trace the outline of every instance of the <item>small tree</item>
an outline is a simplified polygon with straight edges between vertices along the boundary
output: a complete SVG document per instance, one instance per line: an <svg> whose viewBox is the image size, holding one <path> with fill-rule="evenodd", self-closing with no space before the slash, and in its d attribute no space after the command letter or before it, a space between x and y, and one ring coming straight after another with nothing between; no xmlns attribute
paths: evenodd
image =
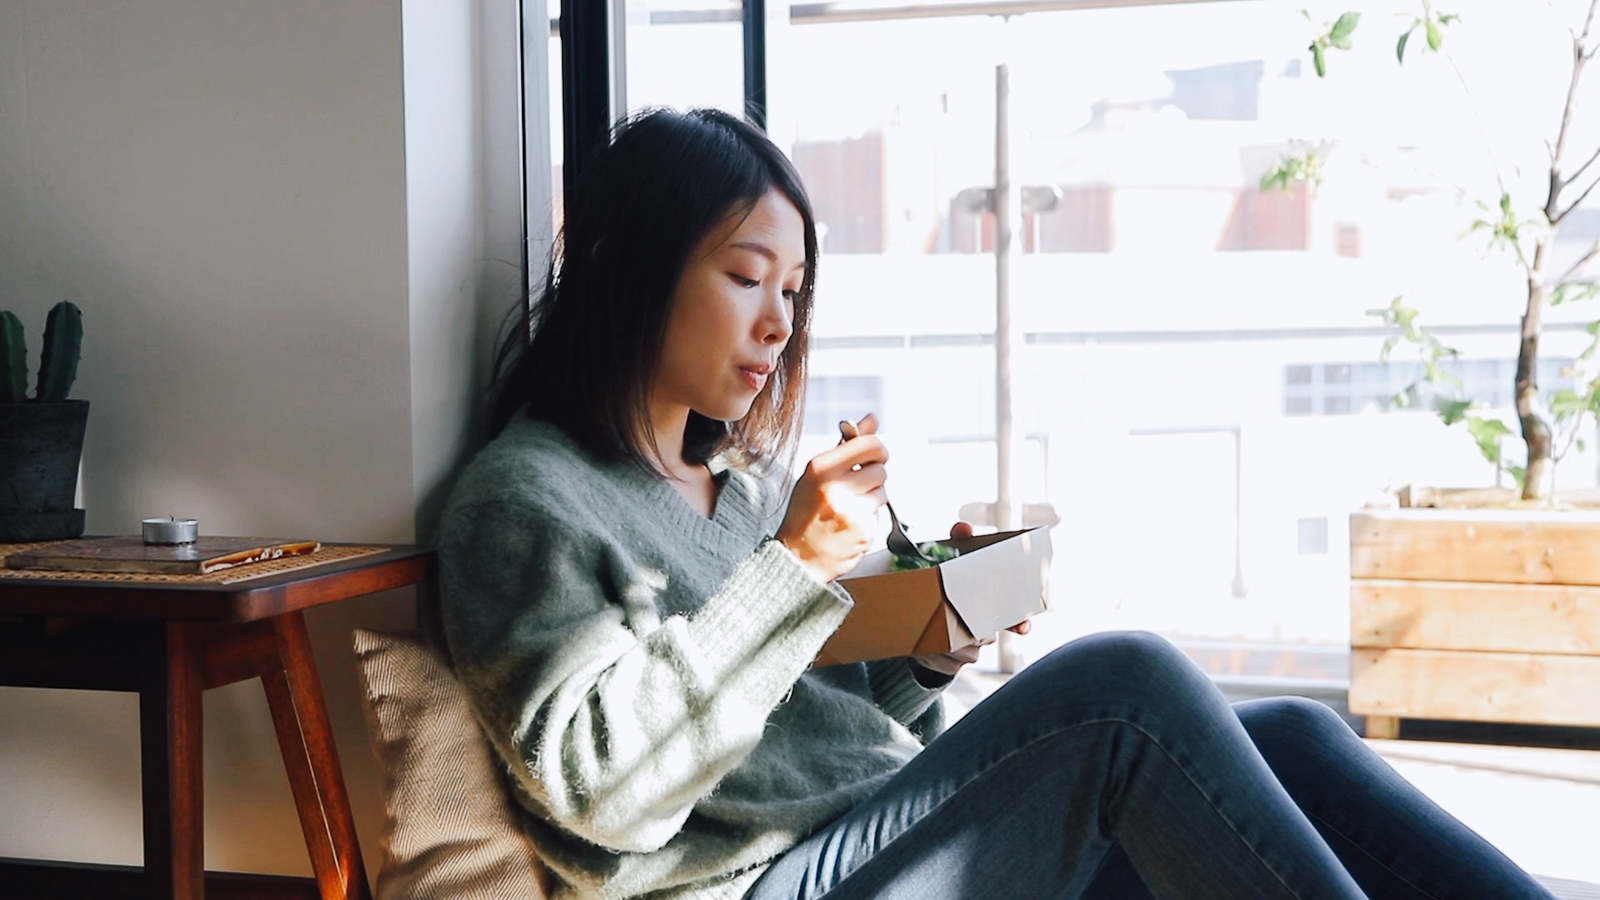
<svg viewBox="0 0 1600 900"><path fill-rule="evenodd" d="M1551 272L1552 254L1561 225L1600 183L1600 170L1591 171L1600 156L1600 146L1583 155L1584 162L1569 170L1573 125L1585 68L1600 47L1594 27L1600 0L1589 0L1581 29L1571 28L1571 67L1559 124L1553 141L1548 141L1549 171L1542 204L1534 215L1522 217L1502 179L1497 203L1478 203L1485 215L1472 224L1470 231L1486 235L1491 246L1511 253L1521 270L1526 290L1514 384L1515 409L1527 451L1526 468L1512 467L1525 500L1548 500L1553 484L1553 465L1575 443L1584 418L1600 416L1600 374L1579 381L1577 389L1554 392L1546 408L1539 396L1537 368L1545 307L1600 295L1600 282L1584 276L1589 264L1600 256L1600 240L1562 273ZM1397 298L1387 307L1369 312L1399 330L1384 343L1383 360L1402 341L1413 347L1423 364L1423 376L1395 400L1399 405L1418 400L1421 383L1461 385L1439 363L1457 353L1416 324L1417 312ZM1460 15L1435 11L1431 0L1420 0L1421 16L1412 15L1396 41L1395 53L1398 64L1419 53L1440 53L1455 67L1443 49L1446 30L1460 22ZM1502 467L1500 438L1511 432L1500 420L1471 415L1472 401L1434 397L1434 408L1447 425L1463 421L1486 458ZM1327 75L1329 51L1350 49L1362 14L1352 11L1320 26L1309 48L1318 77ZM1320 162L1313 151L1298 150L1285 156L1261 181L1261 190L1284 189L1320 179ZM1600 346L1599 321L1588 329L1597 338L1579 358L1592 360Z"/></svg>

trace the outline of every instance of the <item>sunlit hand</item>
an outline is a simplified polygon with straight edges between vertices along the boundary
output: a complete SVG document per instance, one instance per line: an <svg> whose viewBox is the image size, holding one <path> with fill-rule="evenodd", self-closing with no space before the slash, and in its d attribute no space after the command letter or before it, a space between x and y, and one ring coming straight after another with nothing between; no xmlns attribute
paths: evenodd
<svg viewBox="0 0 1600 900"><path fill-rule="evenodd" d="M877 511L887 501L885 491L887 450L876 434L877 420L870 414L855 426L857 434L813 458L795 485L785 517L775 537L825 583L853 569L868 550L878 526Z"/></svg>

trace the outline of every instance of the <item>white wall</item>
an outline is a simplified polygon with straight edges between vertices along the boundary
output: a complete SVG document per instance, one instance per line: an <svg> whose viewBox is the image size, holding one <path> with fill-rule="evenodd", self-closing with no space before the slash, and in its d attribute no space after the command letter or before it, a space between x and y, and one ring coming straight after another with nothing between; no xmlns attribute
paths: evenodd
<svg viewBox="0 0 1600 900"><path fill-rule="evenodd" d="M492 323L517 296L519 224L515 0L145 0L0 0L0 307L16 310L36 340L49 304L68 298L84 309L87 336L76 396L93 402L81 487L91 533L132 533L143 515L197 515L206 533L302 536L331 541L411 541L470 443L470 412ZM0 855L137 864L141 857L136 700L130 695L0 688ZM251 682L209 692L205 700L207 868L307 874L309 869L260 688ZM408 627L413 615L408 591L314 611L309 618L368 863L377 863L377 781L362 724L349 648L351 626Z"/></svg>

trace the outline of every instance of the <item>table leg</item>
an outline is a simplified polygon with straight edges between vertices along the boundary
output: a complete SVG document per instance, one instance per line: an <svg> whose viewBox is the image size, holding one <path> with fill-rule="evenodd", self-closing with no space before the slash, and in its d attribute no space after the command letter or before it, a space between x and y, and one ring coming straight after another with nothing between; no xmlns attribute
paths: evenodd
<svg viewBox="0 0 1600 900"><path fill-rule="evenodd" d="M145 875L150 897L177 900L204 900L203 840L202 699L203 686L189 626L179 622L151 625L145 630L140 692L140 717L144 858Z"/></svg>
<svg viewBox="0 0 1600 900"><path fill-rule="evenodd" d="M276 617L273 622L283 669L263 676L262 680L322 900L371 900L353 819L303 615L295 612Z"/></svg>

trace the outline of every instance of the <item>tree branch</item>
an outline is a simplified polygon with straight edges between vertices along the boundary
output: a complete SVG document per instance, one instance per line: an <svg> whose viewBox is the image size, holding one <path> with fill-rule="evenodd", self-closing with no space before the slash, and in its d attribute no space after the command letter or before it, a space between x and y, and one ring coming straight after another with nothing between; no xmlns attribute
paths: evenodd
<svg viewBox="0 0 1600 900"><path fill-rule="evenodd" d="M1585 255L1566 271L1556 283L1558 285L1567 283L1584 269L1590 263L1600 255L1600 240L1597 240L1585 254Z"/></svg>
<svg viewBox="0 0 1600 900"><path fill-rule="evenodd" d="M1553 218L1549 220L1552 226L1559 225L1562 220L1580 206L1589 195L1600 183L1600 177L1591 182L1580 194L1566 209L1561 211Z"/></svg>
<svg viewBox="0 0 1600 900"><path fill-rule="evenodd" d="M1597 147L1594 153L1577 169L1569 176L1562 181L1559 189L1563 189L1568 186L1582 176L1587 169L1598 159L1600 159L1600 147ZM1600 48L1600 44L1597 44L1597 48Z"/></svg>
<svg viewBox="0 0 1600 900"><path fill-rule="evenodd" d="M1559 212L1559 195L1566 185L1561 176L1560 168L1577 102L1578 89L1584 67L1589 57L1587 46L1600 0L1591 0L1584 24L1582 34L1575 38L1573 46L1573 64L1561 121L1550 166L1549 189L1545 211L1547 219L1554 225L1566 214ZM1577 205L1573 204L1568 211Z"/></svg>

